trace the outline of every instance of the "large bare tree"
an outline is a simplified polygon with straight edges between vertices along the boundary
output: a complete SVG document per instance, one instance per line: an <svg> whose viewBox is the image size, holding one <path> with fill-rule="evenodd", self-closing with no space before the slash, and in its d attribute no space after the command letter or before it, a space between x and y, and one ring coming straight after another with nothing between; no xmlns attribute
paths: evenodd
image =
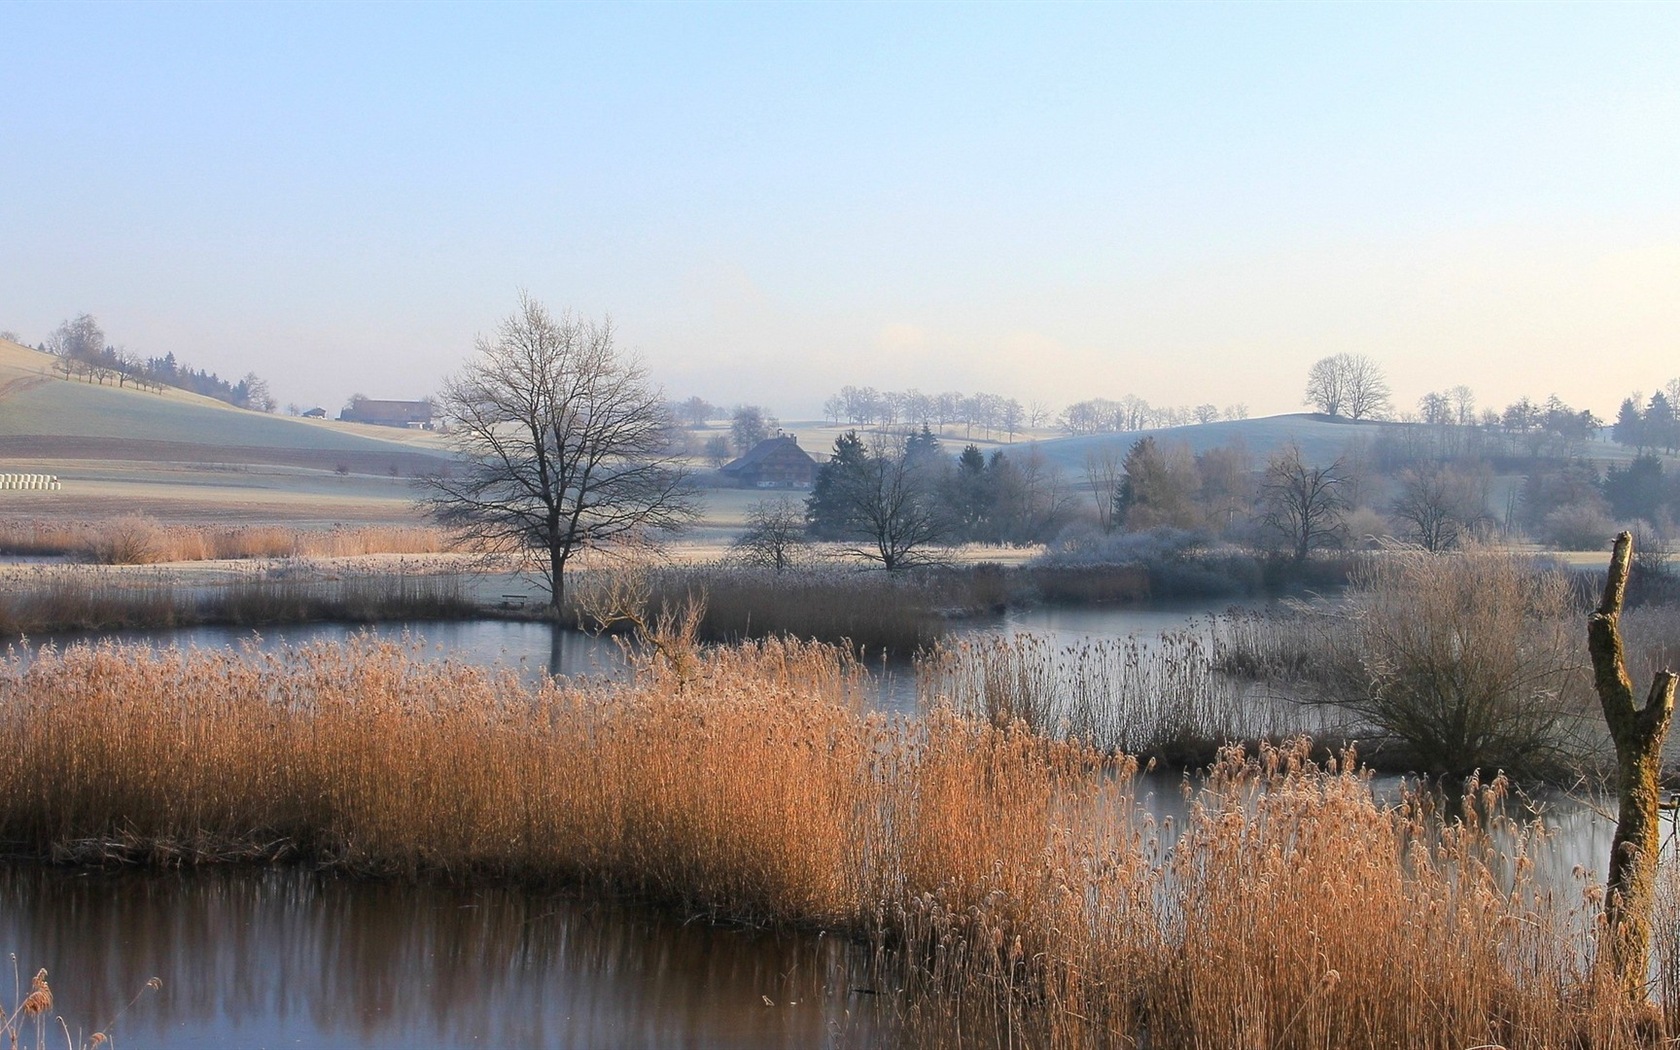
<svg viewBox="0 0 1680 1050"><path fill-rule="evenodd" d="M698 506L663 397L637 362L617 353L611 321L597 322L572 315L552 316L541 303L522 293L518 309L500 323L494 337L480 337L472 360L444 386L439 403L453 433L459 461L451 471L431 477L429 503L435 519L461 536L496 551L537 551L553 617L561 616L565 568L578 553L681 527L697 516Z"/></svg>
<svg viewBox="0 0 1680 1050"><path fill-rule="evenodd" d="M1305 402L1324 414L1358 420L1380 417L1390 410L1390 389L1381 367L1367 355L1342 353L1315 361L1309 370Z"/></svg>
<svg viewBox="0 0 1680 1050"><path fill-rule="evenodd" d="M1460 469L1436 462L1404 469L1399 476L1399 490L1390 506L1391 515L1403 526L1408 538L1432 552L1447 550L1458 545L1464 537L1489 520L1486 508L1490 476L1470 469Z"/></svg>
<svg viewBox="0 0 1680 1050"><path fill-rule="evenodd" d="M1304 562L1313 548L1331 546L1340 541L1345 531L1344 518L1348 505L1342 493L1346 472L1345 460L1341 458L1326 466L1313 466L1306 461L1298 445L1290 444L1278 450L1268 463L1261 482L1262 524L1287 543L1296 562Z"/></svg>

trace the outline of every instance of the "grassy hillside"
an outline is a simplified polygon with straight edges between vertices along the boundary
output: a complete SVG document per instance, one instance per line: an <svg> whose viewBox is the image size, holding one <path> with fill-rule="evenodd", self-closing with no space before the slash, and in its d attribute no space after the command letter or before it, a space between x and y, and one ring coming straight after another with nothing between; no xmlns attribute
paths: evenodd
<svg viewBox="0 0 1680 1050"><path fill-rule="evenodd" d="M59 474L65 484L59 492L7 492L0 500L0 516L49 517L88 520L140 512L168 521L240 523L283 522L307 525L417 522L413 476L437 469L447 453L440 434L281 417L238 409L216 400L180 390L144 391L63 378L52 371L53 357L14 343L0 340L0 470Z"/></svg>
<svg viewBox="0 0 1680 1050"><path fill-rule="evenodd" d="M276 416L238 409L210 398L174 389L155 392L65 379L52 373L52 356L0 340L0 459L25 459L35 462L52 459L273 464L333 470L341 466L360 472L413 474L435 463L443 448L435 435L392 430L389 435L368 432L373 428Z"/></svg>

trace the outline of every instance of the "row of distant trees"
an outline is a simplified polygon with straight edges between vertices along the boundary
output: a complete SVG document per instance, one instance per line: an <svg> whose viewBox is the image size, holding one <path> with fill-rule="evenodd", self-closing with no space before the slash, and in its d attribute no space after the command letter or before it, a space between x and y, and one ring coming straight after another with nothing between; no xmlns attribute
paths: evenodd
<svg viewBox="0 0 1680 1050"><path fill-rule="evenodd" d="M1043 401L1027 402L990 393L964 394L960 390L928 395L916 390L880 391L872 387L847 386L824 401L824 415L832 424L909 432L925 427L944 436L960 428L963 439L1004 437L1012 442L1018 434L1054 427L1073 435L1120 432L1249 417L1246 404L1158 407L1132 394L1116 400L1094 398L1072 404L1059 413ZM673 405L674 416L691 428L701 428L716 420L729 420L732 433L751 432L755 413L770 421L773 433L775 418L757 406L743 405L727 410L696 396ZM737 454L744 449L739 439L730 443Z"/></svg>
<svg viewBox="0 0 1680 1050"><path fill-rule="evenodd" d="M1060 473L1034 445L1014 454L998 449L987 455L970 443L953 459L928 426L907 435L845 433L836 440L829 460L820 467L805 508L805 524L810 538L847 543L853 551L894 569L928 560L941 545L966 542L1015 543L1041 542L1055 536L1073 518L1073 494Z"/></svg>
<svg viewBox="0 0 1680 1050"><path fill-rule="evenodd" d="M1494 505L1495 461L1478 455L1449 458L1385 435L1382 441L1355 440L1328 462L1311 463L1297 450L1288 447L1257 469L1240 444L1193 453L1186 444L1145 437L1123 449L1118 443L1089 449L1084 468L1085 511L1104 532L1175 528L1252 544L1290 534L1297 557L1312 549L1391 534L1433 550L1455 547L1465 538L1499 529L1512 530L1567 549L1597 549L1617 529L1631 526L1654 538L1673 537L1680 514L1680 479L1655 453L1641 453L1632 462L1601 467L1586 458L1537 458L1526 461L1522 481L1498 507ZM1277 497L1287 475L1297 512L1286 522Z"/></svg>
<svg viewBox="0 0 1680 1050"><path fill-rule="evenodd" d="M1612 428L1612 439L1625 446L1633 447L1640 451L1660 449L1671 454L1680 448L1680 377L1669 381L1663 389L1658 390L1641 406L1641 396L1634 394L1623 400Z"/></svg>
<svg viewBox="0 0 1680 1050"><path fill-rule="evenodd" d="M63 322L36 348L56 356L55 369L67 379L79 378L99 385L111 384L161 391L165 386L183 389L252 410L271 412L277 407L266 382L252 372L236 382L228 382L216 374L179 363L171 351L162 357L143 357L107 343L104 332L94 316L85 313Z"/></svg>
<svg viewBox="0 0 1680 1050"><path fill-rule="evenodd" d="M1326 464L1312 463L1295 444L1283 447L1257 466L1242 446L1228 446L1193 454L1186 445L1145 437L1124 448L1095 450L1082 477L1086 498L1031 444L1015 455L1000 449L987 455L971 443L952 458L929 427L906 435L845 433L836 441L830 459L820 468L796 531L786 503L777 511L761 508L742 545L756 551L765 536L836 541L891 570L938 559L942 546L964 542L1022 543L1051 541L1094 519L1096 534L1167 529L1251 543L1302 561L1317 549L1345 545L1361 525L1357 510L1367 483L1355 459L1343 455ZM1490 475L1439 464L1405 470L1386 508L1412 539L1432 549L1445 549L1490 521L1486 508ZM785 561L785 548L777 542L775 565Z"/></svg>

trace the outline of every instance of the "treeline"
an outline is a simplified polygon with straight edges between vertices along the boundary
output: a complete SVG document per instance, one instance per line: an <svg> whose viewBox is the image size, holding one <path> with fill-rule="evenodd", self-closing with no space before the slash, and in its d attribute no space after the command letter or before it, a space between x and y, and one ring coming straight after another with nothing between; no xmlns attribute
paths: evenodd
<svg viewBox="0 0 1680 1050"><path fill-rule="evenodd" d="M1089 434L1114 433L1182 426L1248 418L1249 412L1246 404L1238 403L1222 409L1210 403L1193 406L1158 407L1135 395L1128 395L1118 400L1099 398L1090 399L1070 405L1057 418L1058 425L1070 434Z"/></svg>
<svg viewBox="0 0 1680 1050"><path fill-rule="evenodd" d="M1680 377L1668 382L1664 389L1654 392L1642 409L1639 395L1633 395L1623 400L1612 428L1612 438L1622 445L1635 448L1640 451L1660 449L1671 454L1680 448L1680 420L1676 407L1680 402Z"/></svg>
<svg viewBox="0 0 1680 1050"><path fill-rule="evenodd" d="M833 541L848 553L870 559L891 570L940 561L943 548L968 542L1015 545L1051 542L1077 527L1085 515L1076 485L1032 442L1017 450L994 449L989 455L970 442L953 458L927 425L916 431L861 433L851 429L835 440L830 457L818 469L810 494L802 503L785 496L756 505L749 514L746 531L734 546L736 559L778 570L801 563L810 553L810 541Z"/></svg>
<svg viewBox="0 0 1680 1050"><path fill-rule="evenodd" d="M1522 469L1522 461L1573 460L1583 456L1606 424L1590 410L1574 408L1554 393L1541 402L1523 396L1500 410L1489 408L1478 410L1473 392L1462 385L1443 392L1430 392L1419 399L1417 413L1403 416L1401 421L1414 425L1385 429L1375 445L1386 466L1396 467L1418 460L1486 459L1503 468Z"/></svg>
<svg viewBox="0 0 1680 1050"><path fill-rule="evenodd" d="M924 427L942 436L960 428L964 440L1005 438L1012 442L1018 434L1054 427L1072 435L1123 432L1249 418L1246 404L1157 407L1132 394L1117 400L1094 398L1072 404L1060 412L1040 401L1027 402L997 394L950 391L930 395L917 390L881 391L872 387L846 386L823 402L824 417L834 425L849 424L856 427L913 432ZM673 417L693 430L717 420L730 420L732 430L757 433L756 420L768 420L773 431L775 418L759 406L739 405L729 410L696 396L670 405ZM744 451L740 439L730 442L736 452Z"/></svg>
<svg viewBox="0 0 1680 1050"><path fill-rule="evenodd" d="M1077 476L1067 477L1035 445L987 454L971 443L952 457L929 427L904 435L849 431L837 440L798 516L776 524L783 535L838 543L891 569L939 559L941 547L966 542L1009 544L1050 543L1055 560L1076 565L1143 557L1133 537L1152 536L1149 558L1219 543L1302 564L1316 551L1368 547L1391 536L1431 550L1451 549L1473 538L1525 536L1563 549L1598 549L1620 528L1634 528L1653 557L1663 557L1680 515L1680 478L1652 453L1602 469L1562 437L1521 450L1563 450L1570 455L1530 456L1521 477L1498 505L1495 462L1480 450L1443 441L1426 426L1394 427L1378 440L1351 440L1333 457L1314 458L1292 443L1258 460L1240 442L1195 452L1185 443L1152 437L1092 445ZM1580 415L1561 407L1553 415L1554 423ZM1461 429L1487 435L1479 422Z"/></svg>
<svg viewBox="0 0 1680 1050"><path fill-rule="evenodd" d="M1072 404L1059 413L1043 402L1034 401L1023 405L1019 400L989 393L965 394L956 390L932 395L913 389L902 391L878 391L872 387L846 386L824 402L824 414L831 422L890 428L894 426L937 428L963 427L964 439L980 436L988 440L1001 433L1012 440L1022 430L1035 431L1052 425L1072 435L1119 432L1248 418L1247 405L1237 404L1222 409L1210 404L1176 407L1157 407L1132 394L1117 400L1094 398Z"/></svg>
<svg viewBox="0 0 1680 1050"><path fill-rule="evenodd" d="M161 391L165 386L182 389L251 410L273 412L277 406L266 382L252 372L236 382L225 381L218 374L179 363L171 351L160 357L142 357L106 343L105 335L94 316L84 314L63 322L37 348L58 358L54 368L67 379L77 378L102 385L108 383Z"/></svg>

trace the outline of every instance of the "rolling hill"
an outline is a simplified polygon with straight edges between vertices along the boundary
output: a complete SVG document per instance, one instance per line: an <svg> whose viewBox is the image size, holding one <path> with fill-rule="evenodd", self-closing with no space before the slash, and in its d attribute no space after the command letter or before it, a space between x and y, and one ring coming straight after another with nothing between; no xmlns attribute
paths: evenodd
<svg viewBox="0 0 1680 1050"><path fill-rule="evenodd" d="M0 471L57 473L65 481L62 493L15 494L0 503L0 512L101 516L138 510L169 518L305 519L326 521L405 520L414 517L412 478L436 470L448 457L440 434L277 416L239 409L210 398L169 387L161 392L69 379L53 371L53 356L0 339Z"/></svg>
<svg viewBox="0 0 1680 1050"><path fill-rule="evenodd" d="M436 466L443 447L431 434L418 442L405 431L392 431L401 438L366 432L377 428L276 416L239 409L207 397L167 387L162 393L62 378L52 372L52 356L10 342L0 341L0 461L23 459L35 462L53 459L110 459L140 462L201 462L282 465L332 470L345 465L353 472L388 474L393 466L408 476Z"/></svg>

